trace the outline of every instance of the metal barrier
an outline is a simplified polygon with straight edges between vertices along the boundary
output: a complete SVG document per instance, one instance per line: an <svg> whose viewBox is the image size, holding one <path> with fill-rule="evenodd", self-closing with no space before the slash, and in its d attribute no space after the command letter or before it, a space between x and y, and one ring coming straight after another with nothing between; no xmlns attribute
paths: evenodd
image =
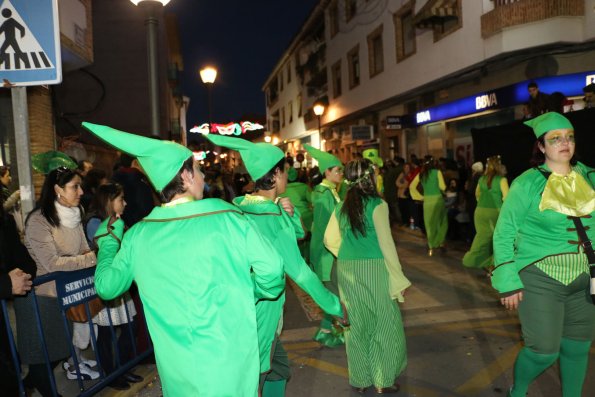
<svg viewBox="0 0 595 397"><path fill-rule="evenodd" d="M64 272L56 272L36 278L33 282L33 287L55 281L59 304L65 331L77 376L77 380L80 392L79 397L91 396L99 392L113 381L130 370L153 353L153 348L147 336L148 349L138 355L136 343L131 327L126 327L132 342L132 358L124 364L120 362L116 333L111 315L108 315L112 346L114 350L114 356L116 363L116 370L108 375L104 374L98 352L97 341L89 307L89 302L97 297L94 285L94 277L95 267L80 270ZM79 369L79 363L72 340L72 335L70 331L70 321L65 314L69 308L80 304L84 304L90 330L91 341L100 373L99 381L86 388ZM40 314L35 288L29 293L33 297L36 324L54 397L58 396L56 380L51 365ZM26 397L22 376L21 365L9 317L7 302L3 299L1 302L12 356L19 384L19 395ZM124 305L128 324L132 321L126 302ZM147 326L139 323L138 326Z"/></svg>

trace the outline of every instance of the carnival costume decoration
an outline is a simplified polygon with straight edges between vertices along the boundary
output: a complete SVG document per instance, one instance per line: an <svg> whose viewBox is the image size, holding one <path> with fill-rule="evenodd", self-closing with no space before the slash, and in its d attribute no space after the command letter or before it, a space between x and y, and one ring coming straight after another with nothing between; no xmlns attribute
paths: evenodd
<svg viewBox="0 0 595 397"><path fill-rule="evenodd" d="M65 167L69 169L73 170L77 168L76 162L71 158L67 155L61 152L57 151L47 151L47 152L36 154L31 156L31 163L34 170L43 174L47 174L53 170L60 167Z"/></svg>

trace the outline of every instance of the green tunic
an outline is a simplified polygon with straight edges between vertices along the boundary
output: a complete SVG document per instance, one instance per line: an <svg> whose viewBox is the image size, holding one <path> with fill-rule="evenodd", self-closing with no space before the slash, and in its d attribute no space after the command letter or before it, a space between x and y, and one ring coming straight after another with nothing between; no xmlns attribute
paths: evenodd
<svg viewBox="0 0 595 397"><path fill-rule="evenodd" d="M492 284L502 295L523 289L523 284L519 276L519 272L526 267L554 255L567 254L578 254L582 251L577 243L578 238L572 220L565 215L551 210L539 211L539 205L546 181L541 172L533 168L525 172L513 181L509 194L502 207L494 234L494 260L496 267L493 272ZM594 186L595 174L594 170L579 162L572 168ZM590 218L584 217L580 220L587 229L587 235L592 242L595 237L595 214L591 214ZM550 171L544 164L543 169Z"/></svg>
<svg viewBox="0 0 595 397"><path fill-rule="evenodd" d="M331 218L325 236L325 244L338 258L338 276L341 299L345 303L351 325L345 332L346 347L350 384L356 387L387 387L393 385L396 379L405 368L407 361L405 336L401 315L397 304L393 299L403 301L402 292L411 285L403 274L390 230L387 204L379 198L372 198L366 203L365 212L366 237L354 233L347 218L341 215L339 205Z"/></svg>
<svg viewBox="0 0 595 397"><path fill-rule="evenodd" d="M493 246L492 241L494 231L502 203L503 199L503 194L500 185L502 178L501 176L494 176L491 185L490 189L487 184L487 176L483 175L478 181L479 197L474 216L475 227L477 232L470 249L463 257L463 265L467 267L486 268L493 265Z"/></svg>
<svg viewBox="0 0 595 397"><path fill-rule="evenodd" d="M299 211L304 228L307 233L312 229L313 216L311 190L308 185L300 182L292 182L287 184L286 191L284 194L280 195L280 197L288 197L294 205Z"/></svg>
<svg viewBox="0 0 595 397"><path fill-rule="evenodd" d="M98 239L99 253L95 281L97 291L102 298L109 300L127 291L133 280L137 283L143 304L149 330L153 340L158 369L162 382L164 395L169 397L206 396L256 396L260 369L255 304L255 298L276 299L283 290L284 283L282 259L268 241L262 238L256 228L237 207L218 199L206 199L167 207L157 207L144 219L127 232L120 247L119 240L109 235Z"/></svg>
<svg viewBox="0 0 595 397"><path fill-rule="evenodd" d="M416 185L421 182L423 189L423 207L424 223L426 230L428 245L430 249L439 247L443 245L448 229L448 224L447 213L442 193L445 188L442 173L438 170L434 169L430 169L426 177L421 180L419 173L414 179L410 187L410 191L417 193ZM412 194L412 198L416 199L416 195Z"/></svg>
<svg viewBox="0 0 595 397"><path fill-rule="evenodd" d="M291 217L275 203L261 196L236 197L234 204L238 205L245 214L252 219L257 226L262 236L269 240L283 259L285 273L301 288L312 297L317 304L326 312L332 315L342 317L343 313L338 297L327 290L316 275L305 262L299 251L293 224ZM276 335L281 328L283 308L286 293L282 293L276 300L260 300L256 306L261 365L260 372L264 373L270 369L271 349ZM299 219L299 213L296 212L293 218Z"/></svg>
<svg viewBox="0 0 595 397"><path fill-rule="evenodd" d="M315 187L312 193L313 213L313 218L312 233L310 249L310 259L315 272L322 281L330 281L332 268L334 259L332 254L325 248L323 241L324 234L329 220L335 208L335 206L340 200L336 192L333 184L324 179L323 182Z"/></svg>

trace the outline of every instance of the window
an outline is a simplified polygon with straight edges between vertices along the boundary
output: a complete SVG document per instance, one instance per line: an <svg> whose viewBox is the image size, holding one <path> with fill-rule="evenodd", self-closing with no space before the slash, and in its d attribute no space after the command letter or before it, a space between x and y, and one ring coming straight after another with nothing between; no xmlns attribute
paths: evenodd
<svg viewBox="0 0 595 397"><path fill-rule="evenodd" d="M298 94L296 102L297 102L298 106L298 112L297 116L298 118L302 116L303 112L302 107L302 93Z"/></svg>
<svg viewBox="0 0 595 397"><path fill-rule="evenodd" d="M341 60L338 60L332 67L332 71L333 91L333 97L335 98L339 97L342 93L341 67Z"/></svg>
<svg viewBox="0 0 595 397"><path fill-rule="evenodd" d="M397 63L412 55L416 52L416 45L415 26L413 22L413 1L410 1L400 9L394 16L395 37L397 58Z"/></svg>
<svg viewBox="0 0 595 397"><path fill-rule="evenodd" d="M280 110L281 112L281 127L285 127L285 109L283 106Z"/></svg>
<svg viewBox="0 0 595 397"><path fill-rule="evenodd" d="M349 76L349 88L351 89L359 85L360 81L360 71L359 48L359 44L349 51L347 57Z"/></svg>
<svg viewBox="0 0 595 397"><path fill-rule="evenodd" d="M288 124L291 124L293 121L293 106L292 101L289 101L287 108L288 110Z"/></svg>
<svg viewBox="0 0 595 397"><path fill-rule="evenodd" d="M345 13L346 21L348 22L354 17L357 12L357 0L344 0L345 8Z"/></svg>
<svg viewBox="0 0 595 397"><path fill-rule="evenodd" d="M368 46L369 70L370 78L371 78L382 72L384 67L383 50L383 42L382 37L383 25L381 25L371 33L367 38Z"/></svg>
<svg viewBox="0 0 595 397"><path fill-rule="evenodd" d="M290 83L291 81L291 61L289 61L287 65L287 70L286 68L287 76L287 83Z"/></svg>
<svg viewBox="0 0 595 397"><path fill-rule="evenodd" d="M334 2L333 2L329 8L329 16L330 36L331 38L335 36L339 31L339 11L338 6L336 1Z"/></svg>

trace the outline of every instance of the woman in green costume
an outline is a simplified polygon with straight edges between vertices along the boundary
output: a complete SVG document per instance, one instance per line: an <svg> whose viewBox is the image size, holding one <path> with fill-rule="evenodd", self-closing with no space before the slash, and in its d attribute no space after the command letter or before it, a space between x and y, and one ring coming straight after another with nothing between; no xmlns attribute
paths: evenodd
<svg viewBox="0 0 595 397"><path fill-rule="evenodd" d="M586 238L592 241L595 236L595 171L574 159L575 146L574 127L564 116L554 112L549 112L526 122L534 130L537 140L534 149L533 163L535 167L525 172L514 181L501 210L494 234L494 257L496 265L491 282L501 295L501 302L509 310L518 309L525 345L519 353L514 366L514 384L508 395L514 397L525 397L530 384L544 371L559 359L563 397L580 397L589 359L589 352L595 333L595 306L589 294L589 286L593 284L585 251L589 245L577 235L577 223L586 229Z"/></svg>
<svg viewBox="0 0 595 397"><path fill-rule="evenodd" d="M507 179L499 174L501 167L500 156L494 156L487 159L487 165L485 174L479 180L475 193L477 200L477 205L474 216L474 223L477 232L470 249L463 257L463 265L467 267L481 268L488 269L493 266L493 247L492 240L495 227L503 200L505 199L508 192L508 183Z"/></svg>
<svg viewBox="0 0 595 397"><path fill-rule="evenodd" d="M391 232L388 207L377 192L373 166L368 159L351 161L345 168L346 178L350 186L344 203L337 206L330 219L325 235L325 245L338 259L337 267L340 295L347 308L351 325L344 331L350 384L358 393L365 393L367 388L373 386L378 394L396 393L400 389L394 382L407 365L405 336L402 319L396 300L403 303L403 293L411 284L403 273Z"/></svg>
<svg viewBox="0 0 595 397"><path fill-rule="evenodd" d="M331 252L325 248L323 240L325 230L331 215L337 203L341 201L337 190L343 181L343 166L340 160L332 154L321 151L309 145L304 145L304 147L312 157L318 161L320 171L324 174L324 178L320 184L314 187L312 194L313 212L313 221L310 245L310 260L314 270L326 287L334 293L338 294L335 260ZM344 344L344 340L341 328L334 324L331 316L325 315L313 339L328 347L333 347Z"/></svg>
<svg viewBox="0 0 595 397"><path fill-rule="evenodd" d="M293 207L289 198L278 198L286 190L289 167L282 151L275 146L267 143L254 143L238 138L210 134L206 137L216 145L238 150L241 155L248 172L255 182L254 193L234 199L234 203L256 224L261 234L268 239L283 258L285 273L302 289L311 296L314 300L327 314L343 318L344 312L337 296L328 291L303 259L297 244L295 224L301 225L299 209ZM285 395L285 386L289 376L289 364L287 355L278 338L282 328L282 318L285 295L283 292L278 299L272 300L261 300L257 302L256 307L261 365L262 397L281 397Z"/></svg>
<svg viewBox="0 0 595 397"><path fill-rule="evenodd" d="M290 167L287 172L288 181L285 192L278 197L288 197L301 216L301 221L303 229L305 233L305 237L298 242L298 245L301 253L308 264L309 262L309 255L311 232L313 217L311 190L309 186L305 183L298 181L298 172L295 167Z"/></svg>
<svg viewBox="0 0 595 397"><path fill-rule="evenodd" d="M190 150L173 142L161 141L118 131L105 126L83 123L85 127L103 140L137 158L164 203L131 228L122 239L124 225L120 219L110 224L105 220L97 230L99 251L95 282L96 290L103 299L112 299L126 291L134 280L137 284L154 346L157 365L165 397L212 396L257 397L260 368L255 304L255 298L276 299L284 289L283 261L275 249L237 207L218 199L202 199L204 184L202 173Z"/></svg>
<svg viewBox="0 0 595 397"><path fill-rule="evenodd" d="M423 200L423 213L429 250L427 255L432 256L437 248L444 248L444 243L448 229L448 224L447 213L442 193L445 191L446 187L442 172L436 168L435 162L433 156L425 156L421 172L412 181L409 188L412 199L420 201ZM422 189L417 188L420 184Z"/></svg>

